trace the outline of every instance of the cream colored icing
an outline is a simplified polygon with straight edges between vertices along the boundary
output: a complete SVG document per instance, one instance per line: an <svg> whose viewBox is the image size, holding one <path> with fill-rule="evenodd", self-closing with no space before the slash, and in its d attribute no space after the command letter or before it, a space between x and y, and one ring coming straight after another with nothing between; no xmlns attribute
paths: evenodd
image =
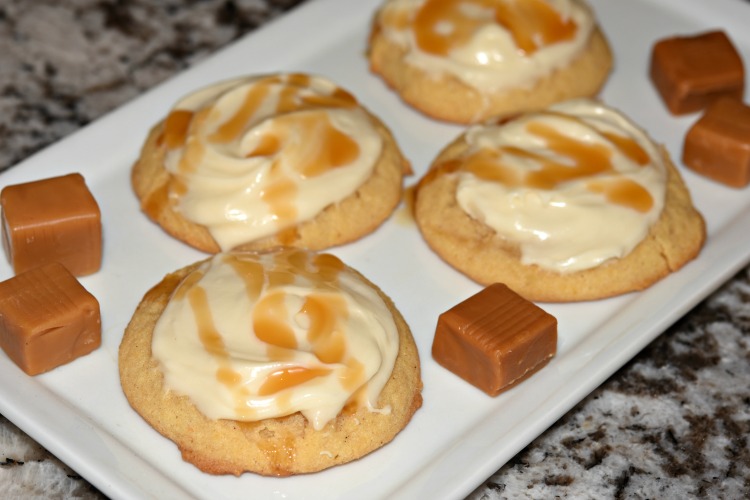
<svg viewBox="0 0 750 500"><path fill-rule="evenodd" d="M450 75L483 92L530 87L539 79L568 64L579 55L589 39L594 26L594 17L588 6L581 0L533 0L542 8L551 8L558 22L572 30L572 37L558 39L553 35L544 40L544 33L552 33L550 25L542 23L534 28L523 26L512 19L531 15L528 8L533 9L532 0L406 0L389 0L380 11L378 19L383 35L406 51L405 62L435 76ZM441 34L449 47L446 52L432 50L416 36L419 32L427 33L431 32ZM447 5L452 12L442 15L437 15L427 23L428 30L416 30L418 16L428 10L434 11ZM465 28L468 36L451 38ZM498 23L498 19L508 18L506 25ZM519 36L528 36L530 40L520 40ZM511 28L511 23L515 23L516 33Z"/></svg>
<svg viewBox="0 0 750 500"><path fill-rule="evenodd" d="M548 111L527 114L503 124L474 126L466 132L469 149L463 157L474 157L475 172L486 171L482 165L502 165L502 170L491 167L492 175L501 182L471 172L472 167L464 165L460 170L456 196L460 206L467 214L491 227L503 238L520 246L522 262L561 272L577 271L594 267L610 259L626 256L643 239L662 211L666 192L666 166L658 148L643 131L618 111L592 100L578 99L554 105Z"/></svg>
<svg viewBox="0 0 750 500"><path fill-rule="evenodd" d="M367 407L370 411L389 412L389 408L377 408L379 394L390 377L399 348L398 332L391 313L377 291L334 256L295 250L271 253L220 253L208 260L184 279L171 298L154 329L152 351L164 374L164 384L170 390L187 396L207 418L255 421L301 412L316 430L320 430L348 404Z"/></svg>
<svg viewBox="0 0 750 500"><path fill-rule="evenodd" d="M209 86L187 96L177 103L171 113L175 116L182 112L187 118L187 128L182 137L169 147L165 159L165 168L174 176L169 195L176 208L186 219L206 227L223 251L265 237L313 218L328 206L337 203L355 192L370 176L381 153L382 140L367 114L351 96L325 78L296 74L234 79Z"/></svg>

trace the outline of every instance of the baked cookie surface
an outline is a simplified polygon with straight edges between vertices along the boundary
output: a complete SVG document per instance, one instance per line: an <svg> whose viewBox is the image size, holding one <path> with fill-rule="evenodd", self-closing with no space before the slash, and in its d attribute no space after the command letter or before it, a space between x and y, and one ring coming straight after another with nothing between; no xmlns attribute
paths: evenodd
<svg viewBox="0 0 750 500"><path fill-rule="evenodd" d="M144 296L125 332L118 355L122 388L132 407L160 433L176 443L184 459L206 473L239 475L245 472L279 476L314 472L357 459L391 441L407 424L422 402L419 357L410 330L391 301L373 284L334 257L299 251L285 251L262 254L238 253L218 255L170 274ZM383 331L361 330L341 311L341 307L359 318L371 316L385 324ZM256 297L252 311L235 307L246 293ZM250 318L242 324L253 324L253 332L233 331L237 318ZM302 305L298 313L283 313L290 304ZM295 330L286 339L272 332ZM235 306L221 305L228 293ZM202 318L191 328L189 317ZM262 339L254 344L247 342L248 337ZM212 280L223 283L218 292ZM266 283L258 293L259 280Z"/></svg>
<svg viewBox="0 0 750 500"><path fill-rule="evenodd" d="M255 76L217 83L186 96L177 103L166 118L153 127L131 172L132 185L144 213L172 236L200 250L211 253L237 248L256 249L289 246L318 250L354 241L373 231L389 217L401 199L403 176L410 173L410 166L387 127L374 115L361 106L353 96L326 79L304 73Z"/></svg>
<svg viewBox="0 0 750 500"><path fill-rule="evenodd" d="M507 116L526 111L542 109L553 103L573 98L595 96L604 84L612 68L613 58L608 42L589 8L579 0L490 1L486 0L389 0L375 15L370 36L368 54L371 71L379 76L409 105L433 118L458 123L477 123L489 117Z"/></svg>
<svg viewBox="0 0 750 500"><path fill-rule="evenodd" d="M481 284L503 283L529 300L562 302L598 299L644 289L698 256L705 239L705 225L679 173L666 152L622 114L595 101L583 99L563 102L544 112L531 113L499 123L472 127L440 153L416 188L415 217L425 240L446 262Z"/></svg>

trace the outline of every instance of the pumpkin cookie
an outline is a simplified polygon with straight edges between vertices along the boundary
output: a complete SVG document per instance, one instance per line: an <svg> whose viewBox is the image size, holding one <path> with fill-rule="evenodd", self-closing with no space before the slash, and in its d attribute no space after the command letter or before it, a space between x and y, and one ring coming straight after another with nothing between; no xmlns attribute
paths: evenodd
<svg viewBox="0 0 750 500"><path fill-rule="evenodd" d="M476 123L489 117L506 116L526 111L542 109L553 103L569 99L596 95L607 79L612 67L612 53L591 9L581 0L388 0L376 14L370 37L368 54L371 70L377 74L411 106L431 117L451 122Z"/></svg>
<svg viewBox="0 0 750 500"><path fill-rule="evenodd" d="M405 427L422 403L419 354L409 329L390 299L367 279L331 255L290 249L264 253L237 252L223 253L170 274L144 296L126 330L118 353L122 389L133 408L156 430L176 443L184 459L208 474L240 474L247 471L265 475L283 476L313 472L353 461L390 442Z"/></svg>
<svg viewBox="0 0 750 500"><path fill-rule="evenodd" d="M546 111L529 113L506 121L471 127L441 152L416 188L415 217L426 242L447 262L481 284L502 282L529 300L562 302L598 299L646 288L699 255L706 235L703 218L693 206L689 192L666 150L619 112L593 100L583 99L557 104Z"/></svg>
<svg viewBox="0 0 750 500"><path fill-rule="evenodd" d="M321 77L298 74L283 74L235 79L204 88L180 100L164 120L153 127L132 170L132 185L145 213L171 235L198 249L212 253L234 249L263 249L283 245L318 250L353 241L373 231L389 216L401 199L403 175L410 173L410 167L388 129L381 121L362 107L352 95Z"/></svg>

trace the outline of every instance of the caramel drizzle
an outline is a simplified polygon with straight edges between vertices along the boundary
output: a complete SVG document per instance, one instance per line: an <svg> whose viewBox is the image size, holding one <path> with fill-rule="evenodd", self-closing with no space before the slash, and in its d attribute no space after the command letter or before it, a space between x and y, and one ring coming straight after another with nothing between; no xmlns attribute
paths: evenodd
<svg viewBox="0 0 750 500"><path fill-rule="evenodd" d="M254 335L266 345L268 359L281 361L294 359L295 350L308 348L299 345L289 321L298 315L305 315L309 322L306 338L312 352L322 364L330 365L337 364L343 365L343 374L339 376L339 381L345 389L355 392L350 401L363 392L356 389L365 387L364 365L348 355L345 322L349 310L344 299L336 293L338 278L346 268L339 259L329 254L316 255L312 258L305 251L289 250L273 255L274 263L267 268L261 263L235 254L224 255L224 262L232 266L237 274L244 280L246 293L251 302L255 303L251 320ZM230 390L233 395L236 410L242 418L253 418L253 409L246 404L252 396L244 384L242 375L231 368L230 361L232 355L227 350L217 329L210 309L206 290L199 283L204 273L196 270L186 278L175 293L175 300L187 299L193 312L198 330L198 335L205 350L215 358L219 366L216 373L217 380ZM329 367L293 365L273 370L262 383L257 392L257 396L274 396L279 408L288 408L291 403L291 394L288 390L333 373ZM313 290L305 299L303 305L296 313L288 310L285 294L279 287L297 283L311 283Z"/></svg>
<svg viewBox="0 0 750 500"><path fill-rule="evenodd" d="M266 396L276 394L288 388L297 386L319 377L328 375L331 371L327 369L315 368L308 368L300 366L294 366L273 371L268 375L266 380L261 386L258 391L258 396Z"/></svg>
<svg viewBox="0 0 750 500"><path fill-rule="evenodd" d="M274 116L270 125L258 139L257 144L245 157L272 157L272 163L267 186L260 195L280 227L295 223L297 215L295 200L299 191L298 184L300 179L308 179L351 164L359 157L360 149L357 142L334 126L326 109L353 108L359 103L352 95L337 86L329 95L309 94L311 76L302 74L273 75L251 83L237 111L205 138L209 144L227 144L239 140L248 130L269 116ZM213 112L213 106L207 106L199 111L173 110L165 121L161 142L169 150L184 148L178 168L179 172L186 174L196 171L206 152L206 145L201 140L190 140L191 136L199 134L204 127L204 123ZM170 181L170 193L179 199L188 189L177 177ZM280 154L282 149L287 164L293 168L291 174L283 171ZM274 97L277 103L270 114L261 109Z"/></svg>
<svg viewBox="0 0 750 500"><path fill-rule="evenodd" d="M466 171L485 181L501 183L511 188L525 187L543 190L554 190L564 183L591 177L585 186L592 192L602 194L609 203L628 207L644 214L654 206L654 200L646 188L618 173L612 162L612 149L605 144L581 142L563 134L550 125L537 121L531 121L525 126L528 132L544 140L549 151L562 161L534 152L507 145L496 149L482 148L464 157L438 165L429 178L444 172ZM599 132L614 147L640 167L649 164L649 155L635 140L607 132ZM505 155L528 158L539 165L539 169L522 171L509 165L504 160ZM603 174L614 174L613 177L596 179ZM566 119L581 121L570 117Z"/></svg>
<svg viewBox="0 0 750 500"><path fill-rule="evenodd" d="M174 149L182 146L185 142L190 124L193 117L193 112L186 110L173 110L168 116L165 122L163 136L163 143L167 149Z"/></svg>
<svg viewBox="0 0 750 500"><path fill-rule="evenodd" d="M199 339L205 350L212 355L219 365L216 371L216 377L219 382L232 391L236 402L235 409L242 418L252 418L254 414L252 410L242 403L249 394L243 386L240 374L234 371L229 362L230 356L226 349L221 335L218 331L209 305L206 290L199 285L199 281L203 276L203 272L193 272L185 279L176 292L174 299L187 299L194 316Z"/></svg>
<svg viewBox="0 0 750 500"><path fill-rule="evenodd" d="M565 19L547 2L539 0L426 0L414 16L413 29L418 47L425 52L439 56L447 56L452 49L466 45L480 28L490 23L496 23L509 31L521 53L527 56L548 45L573 39L577 30L577 25L573 20ZM484 11L484 15L477 15L476 10L467 7L478 7ZM392 17L397 26L403 23L398 17Z"/></svg>

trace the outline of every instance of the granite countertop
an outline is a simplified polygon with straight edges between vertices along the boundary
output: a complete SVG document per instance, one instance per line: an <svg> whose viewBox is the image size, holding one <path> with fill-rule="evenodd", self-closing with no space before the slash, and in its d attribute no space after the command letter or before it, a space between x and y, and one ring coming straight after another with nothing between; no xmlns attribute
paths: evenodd
<svg viewBox="0 0 750 500"><path fill-rule="evenodd" d="M747 267L669 329L471 494L472 499L531 498L748 498L750 489L750 271ZM8 168L36 151L65 136L159 82L202 59L253 28L295 6L301 0L249 0L157 1L77 0L63 3L50 0L0 0L0 170ZM0 414L0 498L102 498L102 494Z"/></svg>

